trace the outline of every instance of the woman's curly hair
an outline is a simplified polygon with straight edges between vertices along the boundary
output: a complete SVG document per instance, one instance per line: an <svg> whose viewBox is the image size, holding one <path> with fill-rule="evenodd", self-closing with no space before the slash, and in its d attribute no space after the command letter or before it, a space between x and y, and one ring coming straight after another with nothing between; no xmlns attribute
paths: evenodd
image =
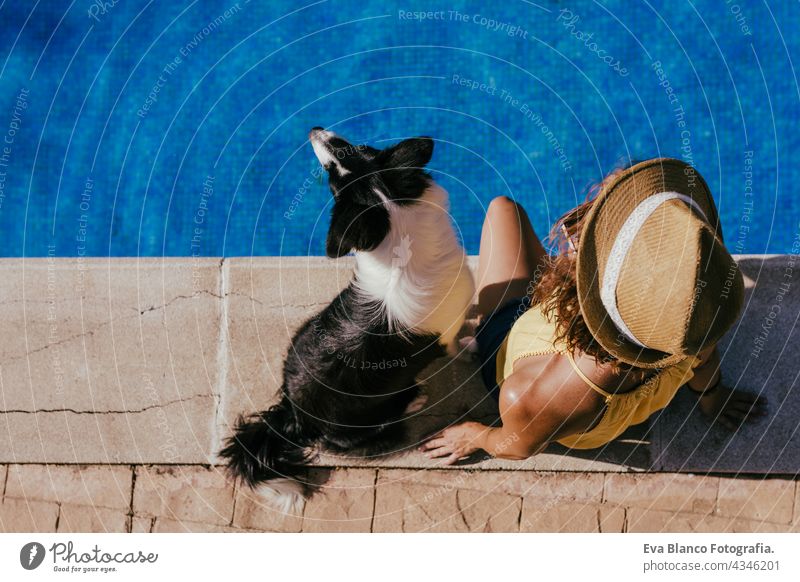
<svg viewBox="0 0 800 582"><path fill-rule="evenodd" d="M587 326L579 308L576 272L576 251L580 244L580 235L586 215L591 208L597 196L609 182L629 166L620 166L588 189L585 201L559 218L551 230L547 240L550 246L556 250L557 254L549 256L531 295L532 304L541 306L543 312L552 320L556 321L556 339L571 351L579 351L594 357L597 361L610 364L616 372L633 368L620 361L604 349L595 339Z"/></svg>

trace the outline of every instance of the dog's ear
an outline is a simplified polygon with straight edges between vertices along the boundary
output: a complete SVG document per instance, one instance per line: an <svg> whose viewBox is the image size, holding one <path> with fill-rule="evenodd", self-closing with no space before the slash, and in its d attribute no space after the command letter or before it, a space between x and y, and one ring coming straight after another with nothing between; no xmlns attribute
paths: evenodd
<svg viewBox="0 0 800 582"><path fill-rule="evenodd" d="M384 168L422 168L428 164L432 156L434 144L433 140L429 137L418 137L404 140L397 144L381 151L378 157L378 161Z"/></svg>
<svg viewBox="0 0 800 582"><path fill-rule="evenodd" d="M326 241L326 255L331 258L339 258L352 251L366 251L373 250L383 241L390 229L390 222L389 215L386 209L379 205L366 206L358 204L348 204L338 203L333 207L331 222Z"/></svg>

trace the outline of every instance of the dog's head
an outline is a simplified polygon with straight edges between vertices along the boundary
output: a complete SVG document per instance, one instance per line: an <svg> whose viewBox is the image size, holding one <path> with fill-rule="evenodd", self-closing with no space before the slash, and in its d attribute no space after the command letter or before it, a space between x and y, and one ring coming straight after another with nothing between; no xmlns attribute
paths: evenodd
<svg viewBox="0 0 800 582"><path fill-rule="evenodd" d="M386 149L380 150L364 145L353 145L334 133L317 127L310 131L309 138L319 161L328 173L330 189L334 197L330 227L327 235L326 252L330 258L338 258L352 251L367 251L375 249L386 237L391 227L389 210L391 205L401 206L415 203L430 185L431 179L423 167L431 160L433 149L433 140L427 137L407 139Z"/></svg>

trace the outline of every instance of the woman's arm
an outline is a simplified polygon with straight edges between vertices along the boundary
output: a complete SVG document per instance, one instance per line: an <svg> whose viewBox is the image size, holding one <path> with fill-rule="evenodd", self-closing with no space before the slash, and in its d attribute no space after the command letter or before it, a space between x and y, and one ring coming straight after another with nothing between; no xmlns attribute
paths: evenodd
<svg viewBox="0 0 800 582"><path fill-rule="evenodd" d="M435 435L420 448L431 458L446 457L445 464L452 464L464 457L480 449L497 458L520 460L528 458L544 449L557 429L562 425L564 419L551 412L531 397L532 381L523 374L515 373L505 380L501 392L499 404L502 426L494 428L475 422L467 422L452 426Z"/></svg>
<svg viewBox="0 0 800 582"><path fill-rule="evenodd" d="M689 388L698 394L699 398L698 406L702 413L713 421L718 422L727 429L734 431L745 421L749 421L766 414L766 398L738 390L729 389L723 385L720 370L721 363L716 346L706 350L699 355L702 364L694 369L694 376L687 384Z"/></svg>
<svg viewBox="0 0 800 582"><path fill-rule="evenodd" d="M718 354L716 346L713 346L702 351L698 356L701 362L701 364L693 369L694 375L691 380L687 383L688 387L694 391L702 393L706 389L712 388L719 377L720 360Z"/></svg>

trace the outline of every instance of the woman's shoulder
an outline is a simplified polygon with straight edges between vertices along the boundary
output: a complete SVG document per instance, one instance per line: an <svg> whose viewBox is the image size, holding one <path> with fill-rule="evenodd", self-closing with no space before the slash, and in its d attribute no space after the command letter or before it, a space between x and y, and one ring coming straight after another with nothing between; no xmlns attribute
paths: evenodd
<svg viewBox="0 0 800 582"><path fill-rule="evenodd" d="M506 405L523 407L530 415L553 415L563 418L567 418L584 410L588 411L595 410L598 404L602 404L602 398L596 398L589 394L584 380L575 373L564 357L554 353L551 357L545 356L530 359L526 364L517 367L513 373L505 380L501 394L501 411L504 399Z"/></svg>

